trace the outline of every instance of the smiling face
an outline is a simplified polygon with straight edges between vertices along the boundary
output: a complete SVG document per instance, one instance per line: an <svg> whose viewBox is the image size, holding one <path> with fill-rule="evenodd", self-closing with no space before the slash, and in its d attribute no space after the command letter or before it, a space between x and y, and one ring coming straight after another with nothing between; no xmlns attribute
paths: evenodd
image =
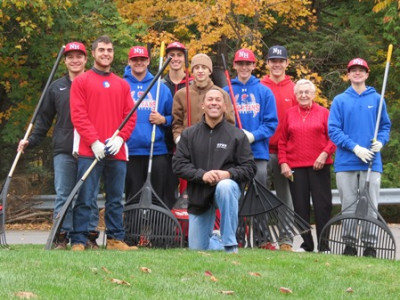
<svg viewBox="0 0 400 300"><path fill-rule="evenodd" d="M87 58L85 54L83 52L79 51L69 51L65 56L64 62L69 72L75 75L78 75L84 72L86 63L87 63Z"/></svg>
<svg viewBox="0 0 400 300"><path fill-rule="evenodd" d="M239 81L243 82L241 83L246 83L251 76L252 72L255 68L255 63L247 61L236 61L238 62L234 62L233 68L237 71Z"/></svg>
<svg viewBox="0 0 400 300"><path fill-rule="evenodd" d="M133 74L136 78L140 78L144 77L147 71L147 68L149 64L149 59L145 57L136 57L128 59L128 62L131 67L131 68L132 76Z"/></svg>
<svg viewBox="0 0 400 300"><path fill-rule="evenodd" d="M218 90L212 89L206 93L206 94L202 104L202 109L204 110L207 123L210 124L210 122L214 124L216 124L221 121L226 110L226 106L222 92Z"/></svg>
<svg viewBox="0 0 400 300"><path fill-rule="evenodd" d="M167 56L171 57L172 59L169 64L169 66L172 70L177 71L181 70L183 68L185 60L185 56L183 51L179 50L171 49L167 54Z"/></svg>
<svg viewBox="0 0 400 300"><path fill-rule="evenodd" d="M92 50L92 55L94 59L94 67L99 70L102 71L109 72L110 70L114 55L113 43L109 43L99 42L94 50Z"/></svg>
<svg viewBox="0 0 400 300"><path fill-rule="evenodd" d="M267 60L267 66L270 72L270 78L276 82L283 80L285 76L285 72L289 64L288 60L284 59L276 58L272 59Z"/></svg>
<svg viewBox="0 0 400 300"><path fill-rule="evenodd" d="M347 75L352 84L364 84L369 75L369 74L365 68L361 66L352 66L348 72Z"/></svg>
<svg viewBox="0 0 400 300"><path fill-rule="evenodd" d="M209 78L211 74L211 73L210 69L207 66L199 64L193 67L192 70L193 75L196 81L197 82L201 83L207 81Z"/></svg>
<svg viewBox="0 0 400 300"><path fill-rule="evenodd" d="M310 107L315 97L315 91L314 86L308 83L303 83L305 84L300 84L295 86L295 92L296 98L300 106L306 108L306 107Z"/></svg>

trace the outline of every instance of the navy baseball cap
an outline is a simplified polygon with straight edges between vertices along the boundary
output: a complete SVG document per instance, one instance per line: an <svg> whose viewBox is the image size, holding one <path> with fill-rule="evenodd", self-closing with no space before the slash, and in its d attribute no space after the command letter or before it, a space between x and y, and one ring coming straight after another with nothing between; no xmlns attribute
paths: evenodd
<svg viewBox="0 0 400 300"><path fill-rule="evenodd" d="M268 55L267 59L283 59L287 60L288 58L288 56L286 48L282 46L276 45L269 48Z"/></svg>

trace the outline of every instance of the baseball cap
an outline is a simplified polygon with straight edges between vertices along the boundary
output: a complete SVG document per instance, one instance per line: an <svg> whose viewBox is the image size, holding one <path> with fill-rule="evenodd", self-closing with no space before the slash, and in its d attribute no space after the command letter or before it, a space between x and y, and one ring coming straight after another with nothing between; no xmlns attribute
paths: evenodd
<svg viewBox="0 0 400 300"><path fill-rule="evenodd" d="M254 64L255 60L256 62L254 53L250 50L245 48L242 48L235 53L234 62L243 61L253 62Z"/></svg>
<svg viewBox="0 0 400 300"><path fill-rule="evenodd" d="M146 47L141 46L135 46L131 48L128 55L129 59L137 57L140 57L149 58L148 52Z"/></svg>
<svg viewBox="0 0 400 300"><path fill-rule="evenodd" d="M179 50L183 51L187 48L181 43L176 41L171 43L166 47L166 53L167 53L172 50Z"/></svg>
<svg viewBox="0 0 400 300"><path fill-rule="evenodd" d="M369 67L367 63L364 59L360 58L354 58L348 63L347 67L347 71L349 72L351 67L355 66L359 66L364 67L369 73Z"/></svg>
<svg viewBox="0 0 400 300"><path fill-rule="evenodd" d="M282 46L276 45L269 48L268 55L267 59L283 59L287 60L288 56L286 48Z"/></svg>
<svg viewBox="0 0 400 300"><path fill-rule="evenodd" d="M64 51L64 55L68 53L68 52L75 51L80 51L84 53L86 57L87 53L85 46L82 43L78 42L69 42L65 47Z"/></svg>

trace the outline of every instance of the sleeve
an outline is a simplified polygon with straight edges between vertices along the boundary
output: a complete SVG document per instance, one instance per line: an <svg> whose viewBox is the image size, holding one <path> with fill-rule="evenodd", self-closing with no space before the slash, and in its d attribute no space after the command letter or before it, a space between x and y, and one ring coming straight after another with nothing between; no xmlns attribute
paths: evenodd
<svg viewBox="0 0 400 300"><path fill-rule="evenodd" d="M183 96L185 92L182 88L181 90L180 89L177 93L176 92L173 100L172 111L172 118L173 116L172 125L173 137L175 141L177 137L181 135L184 128L184 119L186 114L185 113L186 106L183 104L184 98Z"/></svg>
<svg viewBox="0 0 400 300"><path fill-rule="evenodd" d="M55 99L54 91L54 87L52 84L44 96L43 101L38 113L36 121L34 124L34 129L31 135L28 140L29 140L29 147L34 147L38 145L46 136L51 126L56 115L56 109L54 101Z"/></svg>
<svg viewBox="0 0 400 300"><path fill-rule="evenodd" d="M325 152L329 155L327 156L332 156L336 150L336 145L330 140L328 132L328 124L329 114L329 110L328 110L324 108L324 112L323 110L324 116L324 123L325 133L327 140L328 141L326 146L324 147L323 152Z"/></svg>
<svg viewBox="0 0 400 300"><path fill-rule="evenodd" d="M391 122L388 115L385 102L384 100L382 107L381 118L380 120L377 138L378 142L379 141L384 145L388 143L389 139L391 126Z"/></svg>
<svg viewBox="0 0 400 300"><path fill-rule="evenodd" d="M283 164L288 162L287 157L287 142L289 137L288 130L288 112L286 112L284 117L282 121L281 132L278 143L278 161L279 165Z"/></svg>
<svg viewBox="0 0 400 300"><path fill-rule="evenodd" d="M227 122L235 126L235 115L232 101L228 93L223 89L221 89L223 93L224 97L224 100L226 104L227 108L225 115Z"/></svg>
<svg viewBox="0 0 400 300"><path fill-rule="evenodd" d="M89 118L84 87L85 82L82 76L78 76L72 83L71 89L70 102L71 116L71 120L75 128L78 132L83 142L89 146L95 142L96 140L100 140L99 134L91 122Z"/></svg>
<svg viewBox="0 0 400 300"><path fill-rule="evenodd" d="M263 109L260 113L262 118L260 126L255 130L251 132L254 136L256 142L257 141L271 137L275 132L278 122L275 98L272 92L269 88L262 86L263 88L267 89L265 93L260 91L260 95L263 102L264 102Z"/></svg>
<svg viewBox="0 0 400 300"><path fill-rule="evenodd" d="M129 84L125 81L121 81L123 82L122 87L122 92L121 97L122 95L124 105L123 114L124 119L130 114L132 110L134 105L131 97ZM133 131L136 124L137 117L136 110L129 118L125 125L124 126L119 133L118 136L122 137L124 141L126 141L130 138L131 134Z"/></svg>
<svg viewBox="0 0 400 300"><path fill-rule="evenodd" d="M240 134L235 150L236 166L228 169L228 170L231 175L233 180L237 182L246 182L251 180L255 176L256 170L256 166L248 139L242 131L237 134Z"/></svg>
<svg viewBox="0 0 400 300"><path fill-rule="evenodd" d="M162 97L165 101L164 102L164 106L162 111L162 115L165 117L166 121L167 122L163 125L166 126L171 126L172 122L172 106L173 104L172 95L169 88L164 84L162 84Z"/></svg>

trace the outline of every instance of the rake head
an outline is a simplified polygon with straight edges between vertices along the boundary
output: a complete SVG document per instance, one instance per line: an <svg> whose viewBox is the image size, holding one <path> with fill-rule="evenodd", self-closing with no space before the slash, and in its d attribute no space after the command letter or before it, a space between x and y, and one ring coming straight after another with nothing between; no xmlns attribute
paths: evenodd
<svg viewBox="0 0 400 300"><path fill-rule="evenodd" d="M0 206L0 248L7 248L9 247L6 240L5 222L5 216L3 212L3 208L4 207Z"/></svg>
<svg viewBox="0 0 400 300"><path fill-rule="evenodd" d="M124 212L125 242L129 245L158 248L168 248L183 247L184 238L181 225L171 212L161 207L155 205L151 205L146 208L140 207L139 204L135 204L125 207Z"/></svg>
<svg viewBox="0 0 400 300"><path fill-rule="evenodd" d="M395 259L396 251L396 245L394 237L391 231L384 221L380 219L380 214L377 219L369 216L362 217L352 214L339 214L331 219L325 226L321 233L320 244L327 244L332 254L342 254L356 256L370 256L385 259Z"/></svg>
<svg viewBox="0 0 400 300"><path fill-rule="evenodd" d="M311 230L310 225L305 221L271 192L254 179L241 199L239 211L239 222L237 234L238 242L245 246L255 247L267 242L279 242L279 240L286 238L291 238Z"/></svg>

